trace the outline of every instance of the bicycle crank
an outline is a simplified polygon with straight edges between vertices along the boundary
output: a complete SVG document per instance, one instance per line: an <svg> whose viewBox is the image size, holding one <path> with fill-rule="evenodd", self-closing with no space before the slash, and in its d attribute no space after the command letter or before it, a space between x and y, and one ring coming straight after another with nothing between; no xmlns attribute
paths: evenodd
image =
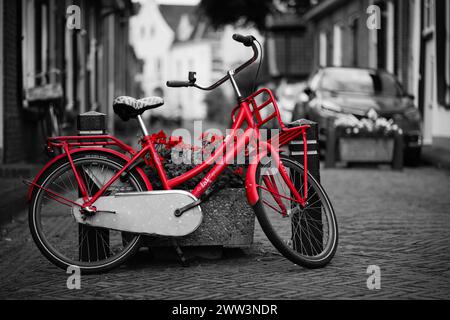
<svg viewBox="0 0 450 320"><path fill-rule="evenodd" d="M150 235L169 236L185 236L195 231L201 224L203 216L200 206L195 206L191 208L178 217L173 214L178 208L184 207L199 200L188 191L174 190L167 191L157 191L122 193L118 193L112 196L108 196L100 197L95 203L96 213L87 215L77 206L72 206L72 213L78 223L94 227L98 227L127 232ZM76 202L82 204L83 200L79 198Z"/></svg>

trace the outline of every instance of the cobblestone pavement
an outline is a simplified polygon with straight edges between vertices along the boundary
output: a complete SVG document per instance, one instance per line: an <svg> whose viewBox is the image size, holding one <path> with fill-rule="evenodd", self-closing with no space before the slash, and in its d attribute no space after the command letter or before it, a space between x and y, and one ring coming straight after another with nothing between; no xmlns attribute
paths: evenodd
<svg viewBox="0 0 450 320"><path fill-rule="evenodd" d="M151 299L348 299L356 298L371 299L393 299L450 298L450 172L426 167L398 172L385 169L358 168L322 170L323 183L334 205L340 228L340 246L331 264L323 269L309 270L294 265L268 248L258 236L253 248L243 250L229 250L221 260L194 260L189 268L185 268L175 261L152 260L146 251L139 252L136 257L120 268L103 275L81 276L81 290L68 290L66 286L67 275L49 263L38 251L30 237L25 216L7 227L0 242L0 298L77 299L134 299L138 298ZM381 290L368 290L366 286L367 275L366 270L369 265L378 265L381 269Z"/></svg>

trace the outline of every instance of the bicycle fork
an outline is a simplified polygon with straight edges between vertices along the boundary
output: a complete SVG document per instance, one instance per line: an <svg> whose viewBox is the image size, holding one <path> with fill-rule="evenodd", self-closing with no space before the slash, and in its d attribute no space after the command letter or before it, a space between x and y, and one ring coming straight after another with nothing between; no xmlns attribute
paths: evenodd
<svg viewBox="0 0 450 320"><path fill-rule="evenodd" d="M278 152L272 152L272 149L269 145L270 155L272 158L272 163L276 163L276 168L280 174L283 182L285 183L289 190L291 196L288 196L281 194L271 168L269 173L263 172L260 173L264 175L262 179L265 185L265 186L257 184L256 183L256 187L264 190L270 193L272 197L279 209L273 207L267 203L272 209L281 213L284 218L289 215L289 210L283 202L283 199L289 200L299 204L303 209L306 204L306 200L308 196L307 191L307 178L304 179L304 183L303 194L298 191L292 180L281 161ZM304 173L306 176L307 173L304 167Z"/></svg>

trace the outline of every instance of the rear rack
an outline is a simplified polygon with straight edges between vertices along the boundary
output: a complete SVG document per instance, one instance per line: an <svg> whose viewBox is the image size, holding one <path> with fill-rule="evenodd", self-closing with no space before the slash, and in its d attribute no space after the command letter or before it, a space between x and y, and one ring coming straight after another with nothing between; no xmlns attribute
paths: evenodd
<svg viewBox="0 0 450 320"><path fill-rule="evenodd" d="M259 128L270 121L276 119L281 130L285 129L285 126L281 119L281 118L278 106L272 92L266 88L262 88L248 97L247 100L249 104L252 109L254 117L255 118L257 127ZM258 98L262 98L265 93L268 97L268 99L258 105L257 100ZM271 105L274 110L268 114L265 114L261 112L264 108L268 110Z"/></svg>
<svg viewBox="0 0 450 320"><path fill-rule="evenodd" d="M59 148L63 148L66 146L70 149L81 147L88 147L115 146L132 155L136 154L136 151L130 146L124 143L120 140L110 135L88 135L84 136L71 136L51 137L47 139L47 149Z"/></svg>

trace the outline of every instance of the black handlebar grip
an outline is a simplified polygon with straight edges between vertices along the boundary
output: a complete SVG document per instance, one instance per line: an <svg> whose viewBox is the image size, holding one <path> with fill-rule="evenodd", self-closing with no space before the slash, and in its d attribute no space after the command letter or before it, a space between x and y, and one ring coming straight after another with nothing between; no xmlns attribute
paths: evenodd
<svg viewBox="0 0 450 320"><path fill-rule="evenodd" d="M167 87L175 87L173 88L180 87L188 87L192 85L192 83L188 81L167 81L166 83Z"/></svg>
<svg viewBox="0 0 450 320"><path fill-rule="evenodd" d="M234 40L243 44L248 47L252 46L253 42L255 38L254 37L250 35L251 36L245 36L238 34L234 34L232 37Z"/></svg>

